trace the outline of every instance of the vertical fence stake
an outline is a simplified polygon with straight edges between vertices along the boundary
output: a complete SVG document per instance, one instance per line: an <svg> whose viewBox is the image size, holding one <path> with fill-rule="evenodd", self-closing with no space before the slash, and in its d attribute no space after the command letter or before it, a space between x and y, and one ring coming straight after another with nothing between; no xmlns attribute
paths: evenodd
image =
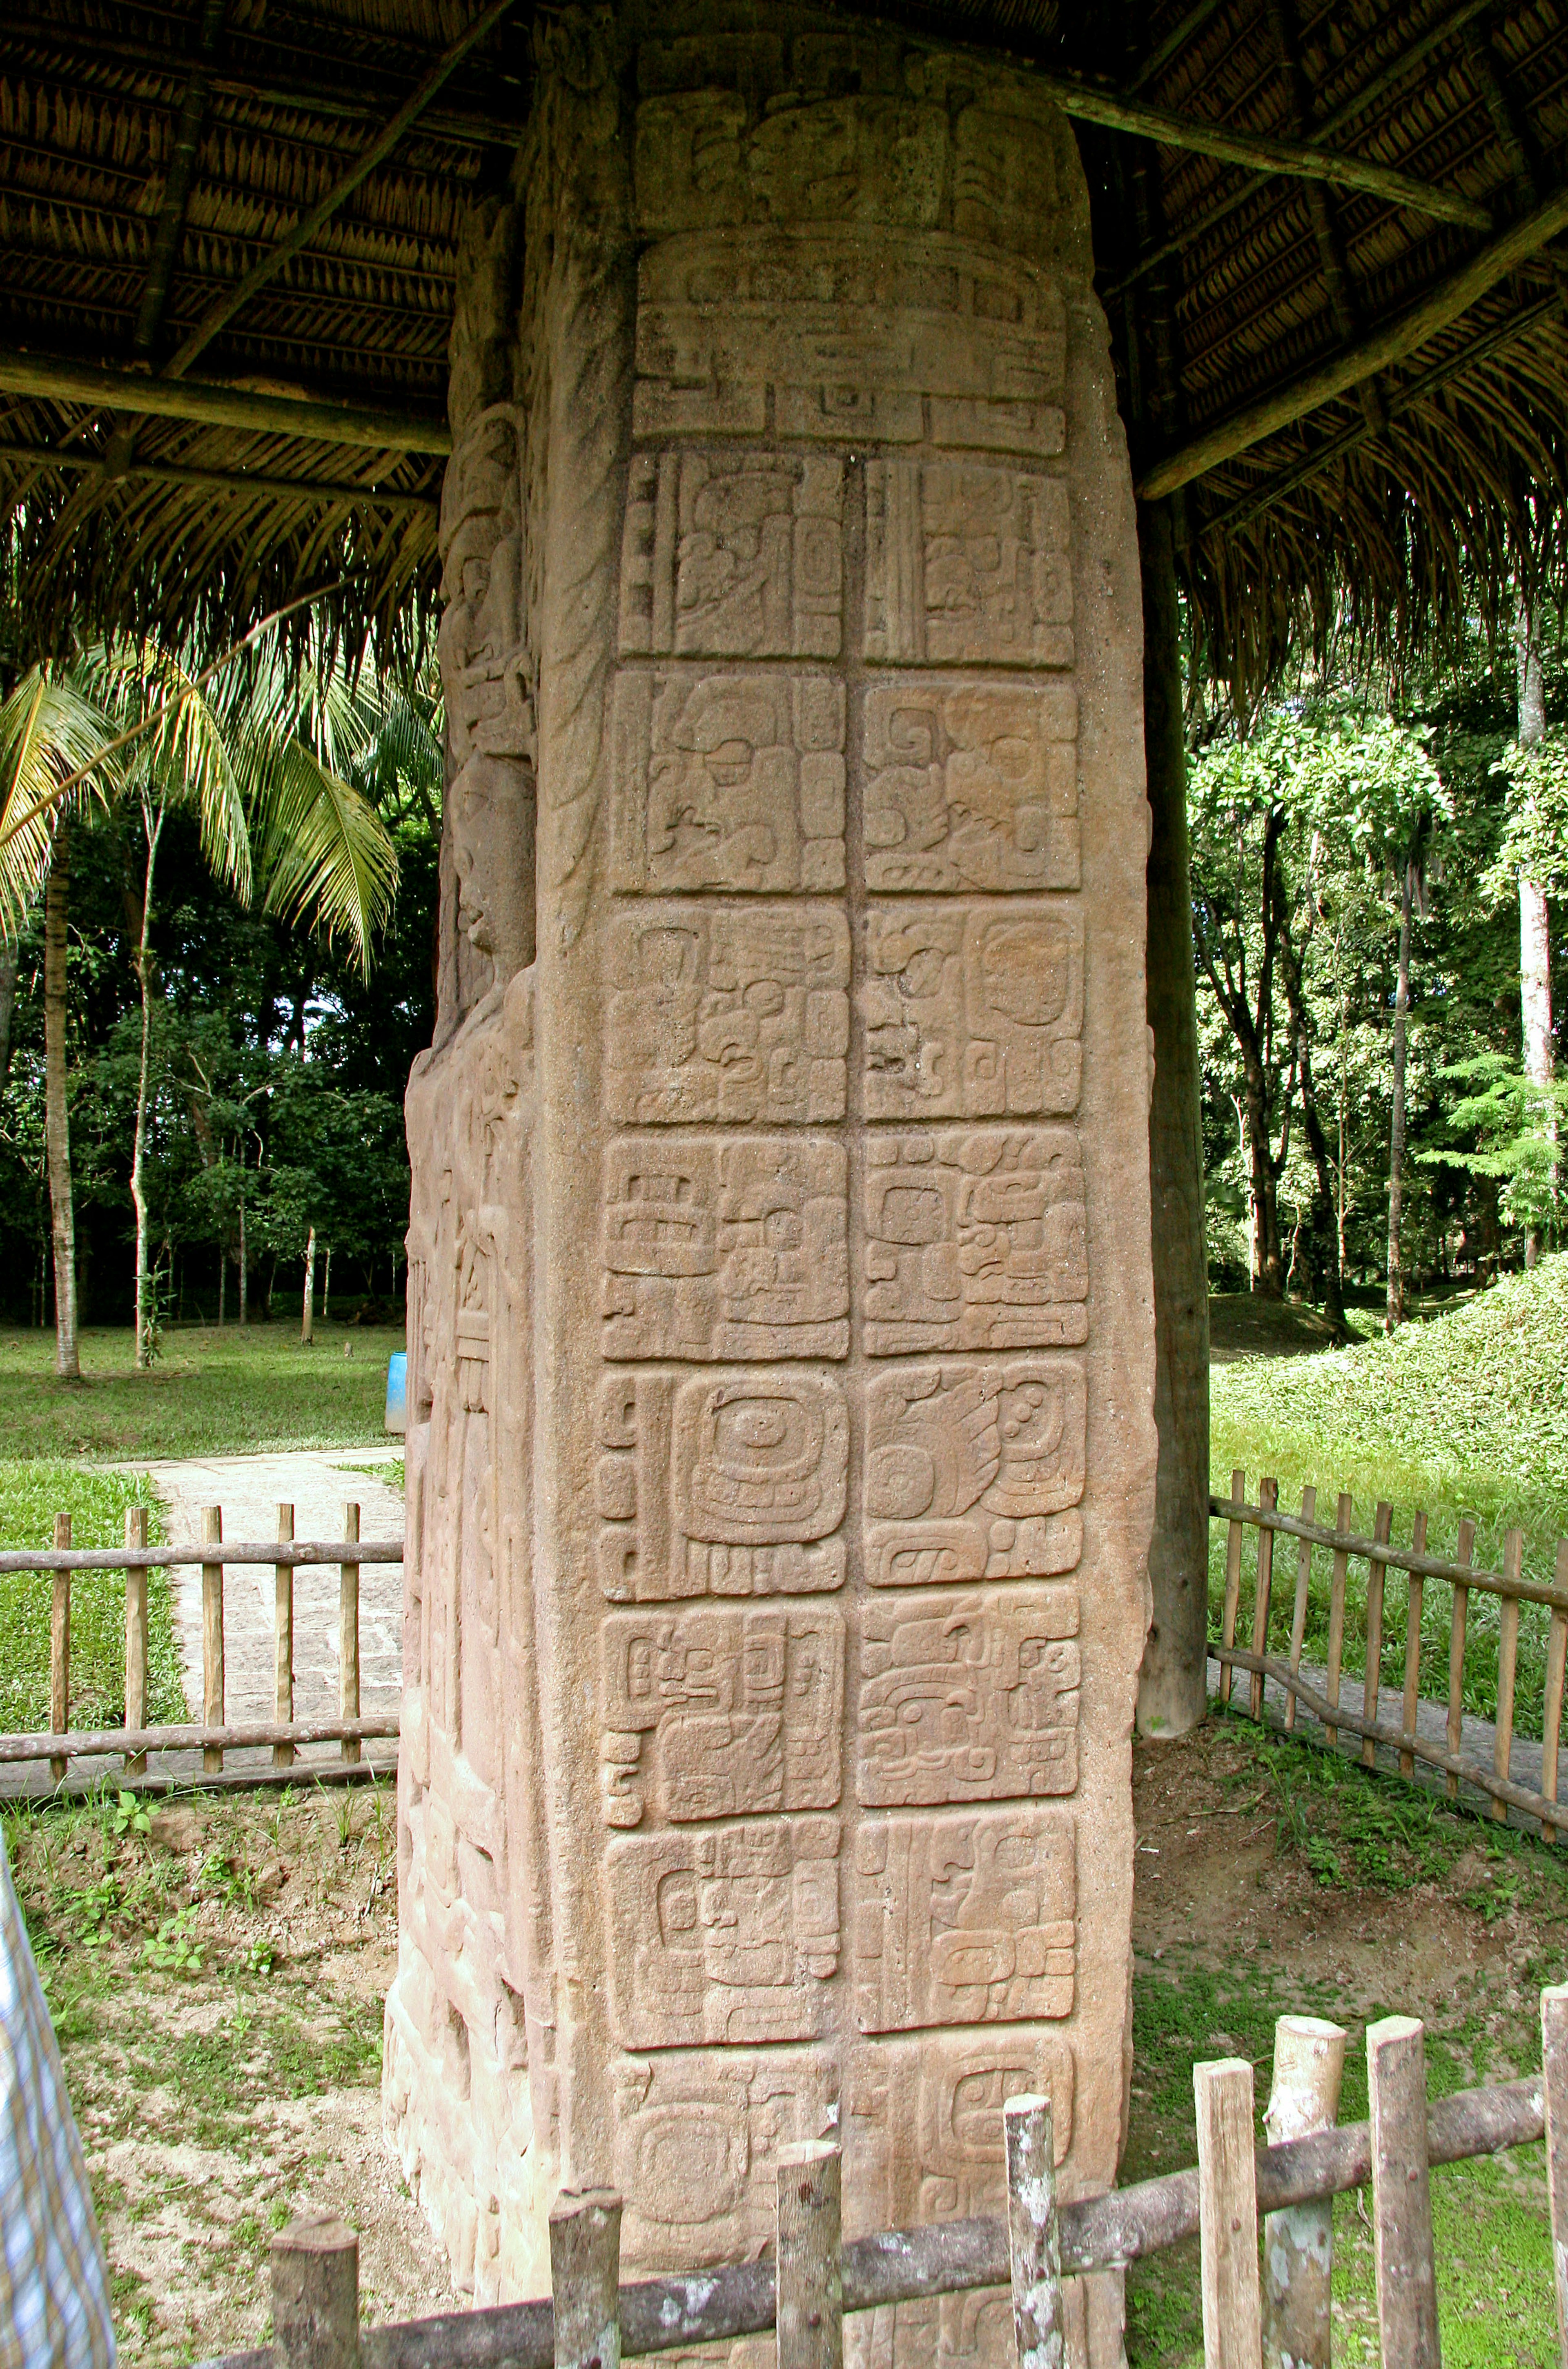
<svg viewBox="0 0 1568 2369"><path fill-rule="evenodd" d="M125 1723L128 1729L143 1729L146 1723L146 1690L148 1662L148 1575L145 1564L127 1570L125 1594ZM128 1552L147 1548L150 1518L147 1506L128 1506L125 1516L125 1545ZM146 1765L145 1754L127 1754L123 1769L127 1776L144 1774Z"/></svg>
<svg viewBox="0 0 1568 2369"><path fill-rule="evenodd" d="M1051 2104L1047 2097L1027 2093L1005 2100L1003 2108L1012 2291L1018 2369L1065 2369L1065 2331Z"/></svg>
<svg viewBox="0 0 1568 2369"><path fill-rule="evenodd" d="M1505 1780L1509 1774L1515 1719L1515 1705L1519 1624L1519 1598L1509 1595L1500 1602L1497 1715L1494 1735L1494 1773ZM1523 1531L1516 1527L1505 1534L1503 1564L1504 1575L1517 1582L1522 1574ZM1507 1803L1494 1797L1490 1805L1490 1814L1496 1821L1506 1821Z"/></svg>
<svg viewBox="0 0 1568 2369"><path fill-rule="evenodd" d="M619 2256L622 2198L612 2191L560 2192L548 2217L555 2369L620 2369Z"/></svg>
<svg viewBox="0 0 1568 2369"><path fill-rule="evenodd" d="M357 1720L361 1714L359 1608L360 1567L355 1562L340 1564L340 1716L345 1720ZM343 1539L358 1542L361 1533L361 1508L357 1503L346 1503L343 1511ZM357 1739L344 1739L341 1745L341 1759L346 1763L358 1763L361 1757L361 1745Z"/></svg>
<svg viewBox="0 0 1568 2369"><path fill-rule="evenodd" d="M1253 2068L1245 2060L1227 2059L1194 2066L1198 2160L1203 2329L1206 2369L1255 2369L1261 2356L1261 2318L1256 2214Z"/></svg>
<svg viewBox="0 0 1568 2369"><path fill-rule="evenodd" d="M1312 1545L1310 1540L1303 1538L1299 1541L1297 1584L1291 1630L1289 1665L1293 1677L1299 1673L1309 1605ZM1306 1486L1302 1494L1301 1519L1309 1525L1316 1521L1316 1486ZM1297 1724L1298 1702L1295 1691L1288 1690L1284 1722L1288 1730L1293 1730Z"/></svg>
<svg viewBox="0 0 1568 2369"><path fill-rule="evenodd" d="M1234 1646L1237 1625L1243 1525L1232 1518L1227 1529L1226 1567L1222 1618L1222 1642L1227 1651ZM1232 1665L1227 1661L1220 1665L1219 1699L1222 1705L1228 1705L1231 1699L1233 1677ZM1245 1504L1245 1472L1238 1467L1231 1471L1231 1504Z"/></svg>
<svg viewBox="0 0 1568 2369"><path fill-rule="evenodd" d="M1543 1988L1540 2000L1546 2151L1560 2355L1563 2369L1568 2369L1568 1985Z"/></svg>
<svg viewBox="0 0 1568 2369"><path fill-rule="evenodd" d="M1326 1683L1326 1698L1331 1706L1337 1708L1340 1700L1348 1557L1348 1550L1336 1548L1333 1552L1331 1574L1331 1597ZM1338 1496L1335 1521L1336 1531L1343 1536L1350 1532L1354 1517L1354 1502L1350 1493L1342 1492ZM1334 1725L1325 1724L1325 1740L1331 1748L1337 1746L1339 1730Z"/></svg>
<svg viewBox="0 0 1568 2369"><path fill-rule="evenodd" d="M280 1562L275 1566L274 1627L275 1634L275 1718L281 1722L292 1722L293 1712L293 1566ZM292 1504L278 1505L278 1539L289 1543L294 1537L294 1509ZM293 1745L283 1744L273 1746L273 1762L276 1767L292 1767L295 1757Z"/></svg>
<svg viewBox="0 0 1568 2369"><path fill-rule="evenodd" d="M1379 1723L1386 1562L1375 1552L1368 1557L1366 1672L1364 1677L1363 1718L1370 1725ZM1379 1502L1375 1511L1374 1539L1377 1545L1387 1545L1391 1539L1392 1510L1389 1503ZM1375 1766L1376 1740L1368 1734L1362 1744L1361 1760L1368 1767Z"/></svg>
<svg viewBox="0 0 1568 2369"><path fill-rule="evenodd" d="M841 2245L841 2152L836 2143L816 2140L782 2146L777 2152L776 2217L776 2369L841 2369L843 2352Z"/></svg>
<svg viewBox="0 0 1568 2369"><path fill-rule="evenodd" d="M1543 1739L1541 1792L1553 1803L1558 1799L1558 1766L1564 1690L1565 1665L1568 1662L1568 1619L1554 1608L1551 1616L1548 1639L1543 1717ZM1559 1541L1554 1572L1555 1585L1568 1591L1568 1540ZM1543 1841L1555 1844L1559 1828L1544 1818L1540 1828Z"/></svg>
<svg viewBox="0 0 1568 2369"><path fill-rule="evenodd" d="M1459 1753L1462 1740L1463 1668L1467 1635L1469 1587L1458 1582L1453 1585L1447 1731L1447 1750L1456 1757ZM1466 1568L1471 1563L1477 1523L1467 1516L1460 1521L1455 1561ZM1452 1772L1447 1773L1445 1788L1448 1800L1459 1799L1459 1778Z"/></svg>
<svg viewBox="0 0 1568 2369"><path fill-rule="evenodd" d="M71 1573L64 1569L52 1574L51 1620L51 1732L58 1734L66 1733L69 1726L69 1679ZM56 1551L69 1551L71 1545L72 1517L69 1512L56 1512L53 1520L53 1541ZM50 1772L56 1784L67 1774L67 1759L62 1756L51 1756Z"/></svg>
<svg viewBox="0 0 1568 2369"><path fill-rule="evenodd" d="M1427 2149L1424 2027L1417 2019L1393 2016L1369 2025L1366 2031L1370 2115L1375 2270L1381 2360L1385 2369L1440 2369Z"/></svg>
<svg viewBox="0 0 1568 2369"><path fill-rule="evenodd" d="M1263 2369L1331 2369L1332 2200L1325 2197L1268 2214L1264 2223L1263 2272ZM1336 2120L1346 2040L1344 2029L1315 2017L1284 2016L1276 2020L1272 2088L1265 2123L1269 2143L1278 2145L1333 2126Z"/></svg>
<svg viewBox="0 0 1568 2369"><path fill-rule="evenodd" d="M222 1562L203 1563L201 1573L203 1665L204 1686L203 1723L211 1728L223 1725L225 1693L224 1650L224 1574ZM214 1505L202 1510L202 1544L222 1544L223 1536L222 1507ZM221 1747L206 1746L203 1750L203 1769L211 1772L222 1769L224 1756Z"/></svg>
<svg viewBox="0 0 1568 2369"><path fill-rule="evenodd" d="M1252 1649L1254 1655L1263 1656L1267 1652L1267 1632L1271 1601L1274 1532L1265 1527L1258 1529L1257 1562ZM1255 1721L1263 1718L1265 1679L1261 1670L1252 1675L1250 1699L1251 1715ZM1260 1508L1266 1513L1276 1511L1277 1505L1277 1480L1264 1477L1260 1482Z"/></svg>
<svg viewBox="0 0 1568 2369"><path fill-rule="evenodd" d="M358 2242L356 2234L338 2218L311 2214L294 2218L270 2240L274 2369L355 2369L359 2359Z"/></svg>
<svg viewBox="0 0 1568 2369"><path fill-rule="evenodd" d="M1413 1572L1408 1576L1408 1606L1402 1733L1408 1741L1415 1735L1419 1704L1421 1631L1425 1584L1421 1575ZM1426 1550L1427 1518L1425 1511L1417 1510L1413 1520L1412 1554L1424 1555ZM1398 1758L1401 1775L1413 1780L1415 1764L1413 1752L1402 1748Z"/></svg>

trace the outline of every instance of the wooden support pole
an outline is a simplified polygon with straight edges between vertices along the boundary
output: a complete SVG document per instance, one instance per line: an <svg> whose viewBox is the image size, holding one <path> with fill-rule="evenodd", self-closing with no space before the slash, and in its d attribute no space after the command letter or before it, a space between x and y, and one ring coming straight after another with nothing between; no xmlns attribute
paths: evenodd
<svg viewBox="0 0 1568 2369"><path fill-rule="evenodd" d="M124 371L101 369L65 358L0 348L0 391L146 416L169 417L276 436L348 446L441 454L451 453L451 433L444 421L415 415L141 375Z"/></svg>
<svg viewBox="0 0 1568 2369"><path fill-rule="evenodd" d="M1333 1553L1327 1668L1325 1682L1326 1700L1334 1710L1339 1706L1343 1661L1348 1554L1346 1550L1335 1547ZM1338 1497L1334 1528L1342 1535L1347 1533L1355 1514L1352 1494L1343 1491ZM1337 1746L1339 1730L1333 1725L1325 1726L1325 1739L1331 1748Z"/></svg>
<svg viewBox="0 0 1568 2369"><path fill-rule="evenodd" d="M70 1572L57 1570L52 1574L51 1619L51 1723L54 1733L63 1734L69 1727L69 1688L71 1579ZM70 1551L73 1518L68 1512L56 1512L52 1524L55 1551ZM51 1776L58 1784L67 1774L67 1759L56 1755L50 1761Z"/></svg>
<svg viewBox="0 0 1568 2369"><path fill-rule="evenodd" d="M1505 1782L1509 1779L1515 1717L1520 1604L1516 1596L1505 1596L1499 1608L1499 1648L1496 1721L1494 1729L1494 1770ZM1504 1577L1517 1581L1522 1574L1523 1530L1515 1527L1505 1534L1503 1562ZM1495 1796L1491 1806L1491 1816L1499 1821L1506 1820L1507 1803Z"/></svg>
<svg viewBox="0 0 1568 2369"><path fill-rule="evenodd" d="M1540 2002L1546 2154L1561 2369L1568 2369L1568 1985L1543 1988Z"/></svg>
<svg viewBox="0 0 1568 2369"><path fill-rule="evenodd" d="M125 481L238 493L256 499L282 499L327 507L353 505L397 514L414 511L439 512L439 498L432 494L414 493L346 482L280 477L256 473L209 469L134 461L114 474L113 484ZM0 461L53 473L90 476L103 473L107 455L98 452L65 452L0 440Z"/></svg>
<svg viewBox="0 0 1568 2369"><path fill-rule="evenodd" d="M272 2237L270 2249L274 2369L356 2369L360 2357L357 2235L341 2221L328 2215L308 2214L296 2217Z"/></svg>
<svg viewBox="0 0 1568 2369"><path fill-rule="evenodd" d="M1394 2016L1368 2025L1366 2035L1370 2116L1376 2290L1383 2369L1440 2369L1440 2362L1427 2150L1427 2111L1423 2025L1417 2019Z"/></svg>
<svg viewBox="0 0 1568 2369"><path fill-rule="evenodd" d="M1267 1651L1267 1633L1271 1605L1274 1532L1265 1528L1258 1531L1256 1580L1253 1631L1253 1654L1263 1656ZM1265 1679L1260 1671L1252 1677L1250 1703L1252 1718L1261 1721L1264 1712ZM1270 1513L1277 1509L1277 1479L1265 1476L1260 1482L1260 1508Z"/></svg>
<svg viewBox="0 0 1568 2369"><path fill-rule="evenodd" d="M1051 2101L1043 2095L1023 2094L1003 2102L1011 2282L1018 2369L1065 2369L1065 2329Z"/></svg>
<svg viewBox="0 0 1568 2369"><path fill-rule="evenodd" d="M361 1688L360 1663L360 1568L357 1562L343 1562L339 1567L339 1715L346 1720L357 1720L360 1715ZM344 1504L342 1538L357 1542L360 1536L361 1508L358 1503ZM340 1749L344 1762L357 1762L362 1756L358 1740L345 1739Z"/></svg>
<svg viewBox="0 0 1568 2369"><path fill-rule="evenodd" d="M1299 1670L1310 1597L1311 1562L1311 1540L1303 1538L1298 1540L1298 1567L1290 1640L1289 1665L1293 1676ZM1306 1522L1316 1523L1316 1488L1310 1485L1303 1489L1301 1518ZM1294 1691L1288 1691L1284 1722L1288 1730L1293 1730L1297 1724L1298 1702Z"/></svg>
<svg viewBox="0 0 1568 2369"><path fill-rule="evenodd" d="M1265 2216L1263 2252L1263 2369L1330 2369L1332 2335L1331 2297L1333 2246L1332 2199L1323 2198L1286 2208ZM1317 2018L1287 2015L1276 2020L1272 2087L1265 2124L1270 2145L1277 2146L1333 2126L1337 2116L1346 2038L1344 2029Z"/></svg>
<svg viewBox="0 0 1568 2369"><path fill-rule="evenodd" d="M1198 2163L1199 2220L1205 2369L1256 2369L1261 2357L1261 2312L1257 2238L1253 2068L1246 2060L1231 2059L1198 2065L1194 2071Z"/></svg>
<svg viewBox="0 0 1568 2369"><path fill-rule="evenodd" d="M1238 1619L1241 1564L1243 1526L1233 1518L1227 1526L1226 1569L1222 1618L1222 1642L1227 1650L1234 1644ZM1234 1468L1231 1476L1231 1504L1240 1505L1245 1503L1245 1480L1243 1469ZM1232 1675L1230 1664L1221 1664L1219 1697L1222 1705L1228 1705L1231 1697Z"/></svg>
<svg viewBox="0 0 1568 2369"><path fill-rule="evenodd" d="M776 2369L841 2369L843 2352L841 2213L841 2167L840 2147L834 2143L816 2140L781 2146L777 2157L776 2218Z"/></svg>
<svg viewBox="0 0 1568 2369"><path fill-rule="evenodd" d="M1419 1707L1421 1634L1425 1581L1419 1573L1409 1574L1406 1640L1402 1732L1413 1739L1415 1734ZM1427 1520L1425 1512L1418 1509L1413 1516L1412 1548L1415 1555L1425 1553ZM1402 1748L1399 1762L1401 1775L1413 1779L1415 1763L1413 1752Z"/></svg>
<svg viewBox="0 0 1568 2369"><path fill-rule="evenodd" d="M293 1565L280 1562L274 1567L275 1718L281 1724L292 1721L293 1712ZM283 1542L292 1542L294 1535L294 1509L292 1505L278 1505L278 1539ZM279 1744L272 1748L275 1767L292 1766L295 1757L292 1744Z"/></svg>
<svg viewBox="0 0 1568 2369"><path fill-rule="evenodd" d="M1447 1732L1448 1753L1457 1757L1462 1745L1463 1668L1467 1638L1469 1587L1458 1582L1453 1584L1450 1635ZM1472 1562L1476 1522L1467 1515L1460 1522L1455 1561L1466 1568ZM1444 1780L1448 1800L1458 1800L1459 1778L1450 1770Z"/></svg>
<svg viewBox="0 0 1568 2369"><path fill-rule="evenodd" d="M127 1567L125 1595L125 1727L135 1730L146 1726L146 1697L148 1665L148 1576L145 1566ZM125 1547L129 1553L148 1544L149 1511L145 1505L127 1507L125 1516ZM145 1773L145 1754L128 1754L123 1766L127 1776Z"/></svg>
<svg viewBox="0 0 1568 2369"><path fill-rule="evenodd" d="M1375 1551L1368 1558L1366 1664L1363 1695L1363 1720L1374 1726L1379 1722L1386 1565ZM1387 1545L1391 1539L1392 1508L1386 1501L1378 1503L1374 1524L1374 1545ZM1376 1745L1370 1736L1364 1737L1361 1759L1368 1768L1375 1765Z"/></svg>
<svg viewBox="0 0 1568 2369"><path fill-rule="evenodd" d="M221 1729L225 1723L224 1626L224 1568L220 1561L201 1565L202 1626L204 1693L203 1698L203 1725ZM222 1507L215 1505L202 1509L202 1543L221 1545L223 1537ZM224 1757L221 1747L210 1745L203 1749L203 1770L210 1772L221 1770Z"/></svg>
<svg viewBox="0 0 1568 2369"><path fill-rule="evenodd" d="M1568 1659L1568 1617L1554 1608L1550 1621L1547 1650L1543 1710L1542 1793L1554 1803L1558 1797L1558 1769L1564 1691L1565 1663ZM1557 1547L1555 1575L1559 1585L1568 1585L1568 1540L1562 1540ZM1555 1843L1559 1830L1553 1823L1542 1821L1542 1841Z"/></svg>
<svg viewBox="0 0 1568 2369"><path fill-rule="evenodd" d="M619 2258L622 2198L612 2191L560 2191L551 2209L548 2226L554 2321L554 2357L555 2369L620 2369Z"/></svg>

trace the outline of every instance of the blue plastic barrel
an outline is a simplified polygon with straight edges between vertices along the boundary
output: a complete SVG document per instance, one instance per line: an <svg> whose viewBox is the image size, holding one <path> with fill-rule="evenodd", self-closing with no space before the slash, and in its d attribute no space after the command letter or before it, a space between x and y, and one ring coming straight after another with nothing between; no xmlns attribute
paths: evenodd
<svg viewBox="0 0 1568 2369"><path fill-rule="evenodd" d="M406 1426L406 1354L399 1351L389 1357L386 1391L384 1427L389 1433L405 1434Z"/></svg>

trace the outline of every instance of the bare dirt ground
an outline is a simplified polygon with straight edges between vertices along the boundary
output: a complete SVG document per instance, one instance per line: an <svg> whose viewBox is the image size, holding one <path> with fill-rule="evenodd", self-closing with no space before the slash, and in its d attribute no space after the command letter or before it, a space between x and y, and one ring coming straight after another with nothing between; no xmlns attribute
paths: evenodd
<svg viewBox="0 0 1568 2369"><path fill-rule="evenodd" d="M20 1893L44 1970L100 2203L126 2362L160 2368L266 2340L268 2236L295 2210L332 2209L358 2227L366 2317L397 2318L453 2307L444 2264L379 2134L381 2014L396 1952L391 1789L363 1788L333 1795L209 1797L155 1810L141 1832L123 1802L10 1815L6 1827ZM1431 2085L1444 2089L1529 2069L1540 1984L1568 1973L1568 1871L1544 1845L1233 1719L1214 1719L1194 1738L1136 1752L1135 2072L1125 2180L1194 2161L1192 2064L1232 2052L1254 2060L1261 2112L1276 2013L1326 2012L1352 2029L1342 2116L1366 2113L1361 2026L1379 2012L1411 2011L1426 2019ZM1539 2148L1511 2163L1458 2168L1433 2181L1443 2246L1444 2347L1448 2367L1555 2361ZM1202 2361L1195 2247L1135 2268L1129 2278L1128 2362L1176 2369ZM1370 2249L1353 2198L1337 2214L1337 2362L1372 2361Z"/></svg>

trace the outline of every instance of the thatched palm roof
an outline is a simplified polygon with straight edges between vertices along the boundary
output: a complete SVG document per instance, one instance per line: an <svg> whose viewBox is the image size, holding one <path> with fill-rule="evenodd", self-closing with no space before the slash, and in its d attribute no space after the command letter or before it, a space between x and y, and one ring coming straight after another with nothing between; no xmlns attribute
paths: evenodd
<svg viewBox="0 0 1568 2369"><path fill-rule="evenodd" d="M231 627L307 589L331 583L346 632L414 633L433 598L441 409L458 231L469 198L503 181L529 100L530 0L505 12L339 207L301 238L301 222L346 175L486 6L468 0L12 0L0 25L0 488L11 498L21 605L32 634L56 636L86 620ZM1156 0L1144 19L1070 0L890 0L852 10L1011 52L1049 75L1077 77L1081 131L1096 199L1096 244L1139 474L1150 493L1178 486L1177 535L1189 588L1222 662L1253 681L1276 663L1302 613L1348 583L1364 624L1421 633L1453 609L1464 581L1498 577L1531 486L1560 481L1568 381L1568 266L1539 235L1568 149L1568 38L1550 0ZM157 372L160 405L180 385L231 390L224 418L140 413L99 371ZM1534 223L1507 271L1444 316L1443 291L1522 219ZM297 249L187 357L199 324L292 234ZM1285 143L1290 169L1271 176L1204 147L1236 132ZM1435 317L1368 376L1367 340L1424 302ZM1255 407L1316 371L1318 401L1282 419ZM326 417L286 407L300 397L346 407Z"/></svg>

